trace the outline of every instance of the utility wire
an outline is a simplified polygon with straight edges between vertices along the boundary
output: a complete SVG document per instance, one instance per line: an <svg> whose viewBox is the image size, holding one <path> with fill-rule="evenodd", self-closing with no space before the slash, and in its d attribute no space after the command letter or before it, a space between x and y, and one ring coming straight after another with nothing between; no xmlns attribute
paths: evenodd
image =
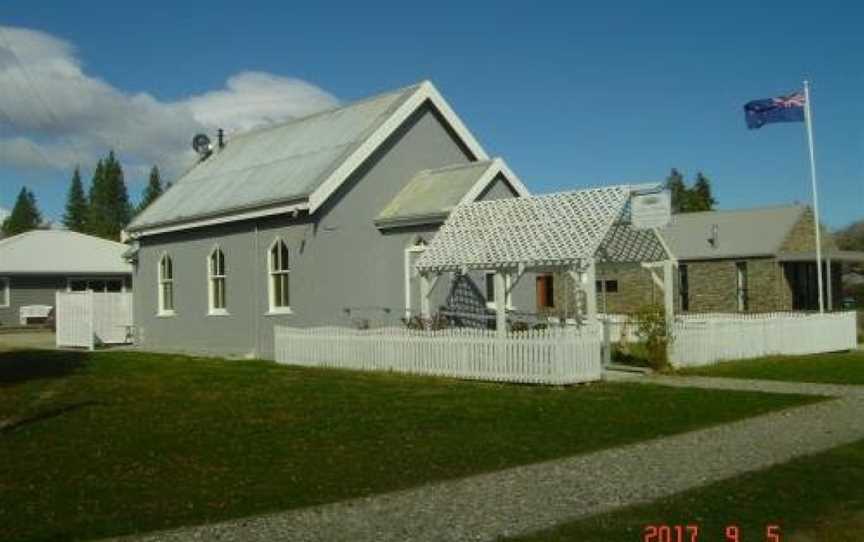
<svg viewBox="0 0 864 542"><path fill-rule="evenodd" d="M39 102L49 117L49 121L59 128L61 124L60 121L41 94L38 88L26 67L10 43L5 32L4 28L0 25L0 40L9 52L19 69L26 83L30 86L33 95ZM82 157L75 148L76 143L68 138L66 138L75 157L79 164L83 163ZM34 147L37 151L50 166L50 162L45 156L38 144L34 143ZM4 112L4 116L9 119L11 125L11 118ZM58 169L63 170L60 166L52 166Z"/></svg>

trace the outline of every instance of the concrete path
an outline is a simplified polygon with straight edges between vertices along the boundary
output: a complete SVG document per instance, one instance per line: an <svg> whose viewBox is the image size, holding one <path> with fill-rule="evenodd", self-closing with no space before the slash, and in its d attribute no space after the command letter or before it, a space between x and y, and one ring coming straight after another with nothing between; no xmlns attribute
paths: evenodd
<svg viewBox="0 0 864 542"><path fill-rule="evenodd" d="M781 393L829 394L837 398L810 406L799 407L697 431L573 457L324 506L152 534L126 540L155 541L206 540L231 541L394 541L489 540L533 532L628 505L648 502L672 494L864 439L864 395L857 389L848 387L724 379L658 377L639 379L648 383L733 389L760 389Z"/></svg>

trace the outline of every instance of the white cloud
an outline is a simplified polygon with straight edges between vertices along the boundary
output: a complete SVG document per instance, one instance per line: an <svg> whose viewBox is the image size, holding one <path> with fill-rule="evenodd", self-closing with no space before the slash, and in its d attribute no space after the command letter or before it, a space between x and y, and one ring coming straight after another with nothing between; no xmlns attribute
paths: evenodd
<svg viewBox="0 0 864 542"><path fill-rule="evenodd" d="M199 132L214 133L216 128L224 128L228 134L309 114L336 105L338 100L318 87L303 80L259 72L243 72L229 77L225 87L175 101L161 101L147 93L130 94L86 73L73 45L43 32L21 28L0 26L0 124L11 124L11 133L0 133L0 166L37 169L50 168L69 170L79 163L88 168L109 149L115 149L129 173L145 172L156 163L169 179L193 164L194 154L189 146L192 136Z"/></svg>
<svg viewBox="0 0 864 542"><path fill-rule="evenodd" d="M7 217L9 216L10 212L10 211L4 208L0 207L0 224Z"/></svg>

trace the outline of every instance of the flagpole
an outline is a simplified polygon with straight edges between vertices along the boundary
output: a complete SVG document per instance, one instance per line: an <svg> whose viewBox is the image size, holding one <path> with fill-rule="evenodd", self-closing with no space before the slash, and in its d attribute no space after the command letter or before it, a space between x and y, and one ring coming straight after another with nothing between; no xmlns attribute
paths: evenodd
<svg viewBox="0 0 864 542"><path fill-rule="evenodd" d="M812 188L813 205L815 238L816 244L817 266L818 304L820 313L824 313L823 286L822 261L821 233L819 213L818 195L817 184L813 135L809 82L805 79L804 83L805 103L805 121L808 139Z"/></svg>

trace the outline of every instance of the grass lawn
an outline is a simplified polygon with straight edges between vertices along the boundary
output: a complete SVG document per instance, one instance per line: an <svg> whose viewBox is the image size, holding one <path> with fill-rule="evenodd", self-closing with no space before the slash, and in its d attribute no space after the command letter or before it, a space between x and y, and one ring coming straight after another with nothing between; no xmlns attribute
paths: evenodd
<svg viewBox="0 0 864 542"><path fill-rule="evenodd" d="M864 351L822 354L803 356L776 356L747 360L726 362L710 366L679 370L676 374L739 378L762 379L786 381L864 385Z"/></svg>
<svg viewBox="0 0 864 542"><path fill-rule="evenodd" d="M186 525L329 502L560 457L689 430L817 400L802 397L606 383L562 389L461 382L452 380L285 367L262 361L237 361L125 352L14 351L0 354L0 540L49 540L90 538Z"/></svg>
<svg viewBox="0 0 864 542"><path fill-rule="evenodd" d="M518 539L524 542L532 541L629 542L643 540L645 525L699 525L699 541L711 542L725 540L725 526L736 525L740 528L740 542L763 542L772 540L766 536L767 525L779 525L782 542L858 542L864 538L864 441L800 459L762 471L744 475L640 506L636 506L565 525L554 530Z"/></svg>

